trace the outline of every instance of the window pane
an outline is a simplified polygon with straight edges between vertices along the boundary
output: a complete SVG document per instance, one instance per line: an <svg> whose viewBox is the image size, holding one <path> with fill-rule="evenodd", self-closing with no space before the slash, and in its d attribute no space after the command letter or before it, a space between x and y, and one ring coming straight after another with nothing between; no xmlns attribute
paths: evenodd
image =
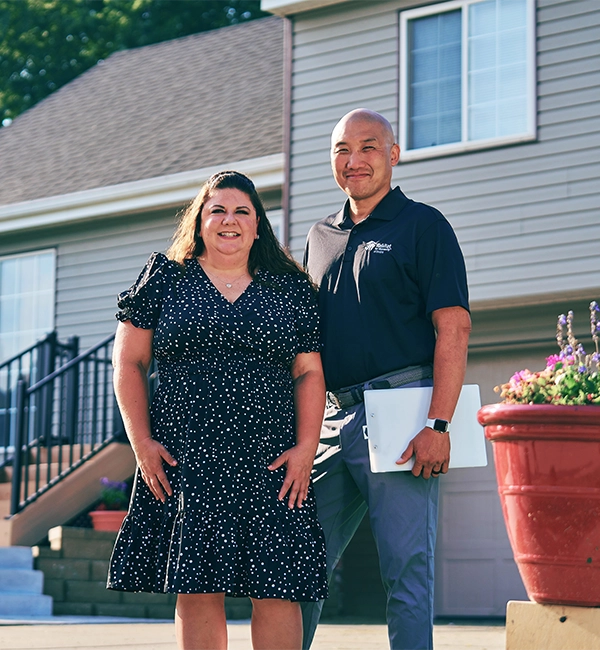
<svg viewBox="0 0 600 650"><path fill-rule="evenodd" d="M54 328L55 260L55 251L45 251L40 253L0 258L0 361L16 354L30 345Z"/></svg>
<svg viewBox="0 0 600 650"><path fill-rule="evenodd" d="M469 140L477 140L491 137L490 133L495 130L496 118L496 105L492 103L487 105L481 105L470 108L468 117L469 121Z"/></svg>
<svg viewBox="0 0 600 650"><path fill-rule="evenodd" d="M17 290L17 260L11 259L0 264L0 295L5 296L15 294Z"/></svg>
<svg viewBox="0 0 600 650"><path fill-rule="evenodd" d="M487 103L495 103L496 97L496 70L479 72L470 74L470 90L471 106L475 106Z"/></svg>
<svg viewBox="0 0 600 650"><path fill-rule="evenodd" d="M12 334L4 335L0 333L0 360L7 359L14 355L14 351L19 349L18 346L18 334Z"/></svg>
<svg viewBox="0 0 600 650"><path fill-rule="evenodd" d="M37 302L34 314L33 327L37 330L41 330L43 335L53 330L54 303L55 297L53 291L45 291L39 293L37 296Z"/></svg>
<svg viewBox="0 0 600 650"><path fill-rule="evenodd" d="M54 291L55 260L54 253L46 253L38 256L38 286L39 290L49 290Z"/></svg>
<svg viewBox="0 0 600 650"><path fill-rule="evenodd" d="M36 305L35 295L32 293L22 295L19 301L19 325L21 332L33 330L35 326L34 324Z"/></svg>
<svg viewBox="0 0 600 650"><path fill-rule="evenodd" d="M18 313L18 306L17 297L10 295L5 296L0 296L0 332L4 333L7 332L14 332L18 331L17 327L18 319L17 317Z"/></svg>
<svg viewBox="0 0 600 650"><path fill-rule="evenodd" d="M411 20L408 24L409 44L409 149L415 149L460 141L461 115L460 108L461 86L461 10Z"/></svg>
<svg viewBox="0 0 600 650"><path fill-rule="evenodd" d="M474 3L470 7L470 12L469 16L470 26L470 34L489 35L494 35L496 31L496 11L495 0L489 0L485 2Z"/></svg>
<svg viewBox="0 0 600 650"><path fill-rule="evenodd" d="M521 132L525 131L527 127L526 120L522 110L522 103L520 99L514 100L507 99L499 103L498 136L511 135L517 129Z"/></svg>
<svg viewBox="0 0 600 650"><path fill-rule="evenodd" d="M525 63L523 62L515 65L503 66L498 69L498 75L499 85L502 90L502 97L524 97L526 93L526 74Z"/></svg>
<svg viewBox="0 0 600 650"><path fill-rule="evenodd" d="M527 130L527 94L526 41L525 23L526 19L526 0L486 0L469 6L468 79L468 139L474 140L519 134ZM509 107L508 113L503 112Z"/></svg>
<svg viewBox="0 0 600 650"><path fill-rule="evenodd" d="M474 37L470 39L469 58L469 72L475 72L481 70L492 69L496 67L496 45L494 40L487 37Z"/></svg>
<svg viewBox="0 0 600 650"><path fill-rule="evenodd" d="M498 13L499 27L500 31L509 30L516 26L524 26L526 23L526 3L522 0L501 0L498 7Z"/></svg>
<svg viewBox="0 0 600 650"><path fill-rule="evenodd" d="M29 256L25 259L20 259L18 267L18 280L17 284L19 293L29 293L35 290L35 288L37 277L37 262L34 256Z"/></svg>

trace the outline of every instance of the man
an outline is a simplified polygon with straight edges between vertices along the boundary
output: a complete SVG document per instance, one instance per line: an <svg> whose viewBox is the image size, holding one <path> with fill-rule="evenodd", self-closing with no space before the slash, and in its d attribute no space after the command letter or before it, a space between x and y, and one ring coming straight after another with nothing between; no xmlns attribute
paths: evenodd
<svg viewBox="0 0 600 650"><path fill-rule="evenodd" d="M314 225L308 236L304 264L318 287L324 339L323 360L329 400L313 476L320 520L326 535L329 576L367 510L378 551L382 579L387 595L387 618L391 649L417 650L432 649L433 611L433 557L437 526L438 476L447 472L450 455L450 425L464 378L470 322L464 260L451 226L439 211L406 198L399 188L391 189L392 172L401 155L390 124L381 114L359 108L345 115L332 131L331 160L335 180L348 197L342 210ZM401 464L415 456L413 471L371 474L364 431L365 416L362 392L366 388L434 385L427 425L419 432L397 462ZM304 605L304 647L309 648L323 604Z"/></svg>

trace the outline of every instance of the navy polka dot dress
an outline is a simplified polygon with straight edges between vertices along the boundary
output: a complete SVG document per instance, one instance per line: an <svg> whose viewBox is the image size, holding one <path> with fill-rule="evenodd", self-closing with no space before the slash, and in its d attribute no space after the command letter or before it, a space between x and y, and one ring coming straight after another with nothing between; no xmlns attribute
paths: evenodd
<svg viewBox="0 0 600 650"><path fill-rule="evenodd" d="M250 286L232 305L218 292L195 259L187 261L184 269L161 254L153 253L135 284L119 296L119 320L130 320L134 326L154 330L153 352L158 365L160 382L151 405L152 434L178 461L177 467L164 466L174 492L163 504L155 499L137 471L130 509L117 538L109 568L108 587L116 590L179 593L225 593L231 596L313 601L327 597L324 536L317 519L312 485L304 507L291 509L277 498L286 470L268 471L267 466L294 443L294 408L290 367L296 353L320 350L315 294L304 277L294 274L277 275L259 270Z"/></svg>

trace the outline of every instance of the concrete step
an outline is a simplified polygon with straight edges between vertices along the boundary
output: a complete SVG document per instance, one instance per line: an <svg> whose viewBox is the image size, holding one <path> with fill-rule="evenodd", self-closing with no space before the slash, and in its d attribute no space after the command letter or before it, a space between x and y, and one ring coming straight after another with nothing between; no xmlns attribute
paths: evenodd
<svg viewBox="0 0 600 650"><path fill-rule="evenodd" d="M51 616L53 604L50 596L42 594L44 578L42 571L33 570L33 556L31 547L15 546L0 547L0 616L21 616L25 617L40 616Z"/></svg>
<svg viewBox="0 0 600 650"><path fill-rule="evenodd" d="M0 569L12 569L33 570L33 556L31 547L25 546L7 546L3 547L0 547ZM2 588L0 582L0 591Z"/></svg>
<svg viewBox="0 0 600 650"><path fill-rule="evenodd" d="M52 616L53 601L51 597L46 595L37 595L13 593L0 593L0 617L5 616L33 617Z"/></svg>
<svg viewBox="0 0 600 650"><path fill-rule="evenodd" d="M18 593L23 594L38 595L42 593L43 589L44 576L42 572L30 569L21 569L5 568L0 570L0 597L7 593Z"/></svg>

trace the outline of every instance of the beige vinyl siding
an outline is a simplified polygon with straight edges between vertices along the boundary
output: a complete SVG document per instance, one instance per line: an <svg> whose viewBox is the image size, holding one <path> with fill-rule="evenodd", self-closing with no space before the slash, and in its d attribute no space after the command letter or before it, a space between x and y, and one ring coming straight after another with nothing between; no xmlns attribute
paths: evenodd
<svg viewBox="0 0 600 650"><path fill-rule="evenodd" d="M410 197L437 206L452 222L466 255L473 305L501 301L527 301L529 297L598 289L600 265L600 91L600 5L594 0L537 0L537 58L538 138L536 142L404 163L395 170L395 180ZM399 69L398 12L421 3L396 0L391 2L351 3L299 16L294 20L292 109L290 246L295 256L301 257L307 231L315 221L340 208L344 198L332 179L329 163L329 135L337 119L350 109L363 105L384 113L397 130Z"/></svg>

